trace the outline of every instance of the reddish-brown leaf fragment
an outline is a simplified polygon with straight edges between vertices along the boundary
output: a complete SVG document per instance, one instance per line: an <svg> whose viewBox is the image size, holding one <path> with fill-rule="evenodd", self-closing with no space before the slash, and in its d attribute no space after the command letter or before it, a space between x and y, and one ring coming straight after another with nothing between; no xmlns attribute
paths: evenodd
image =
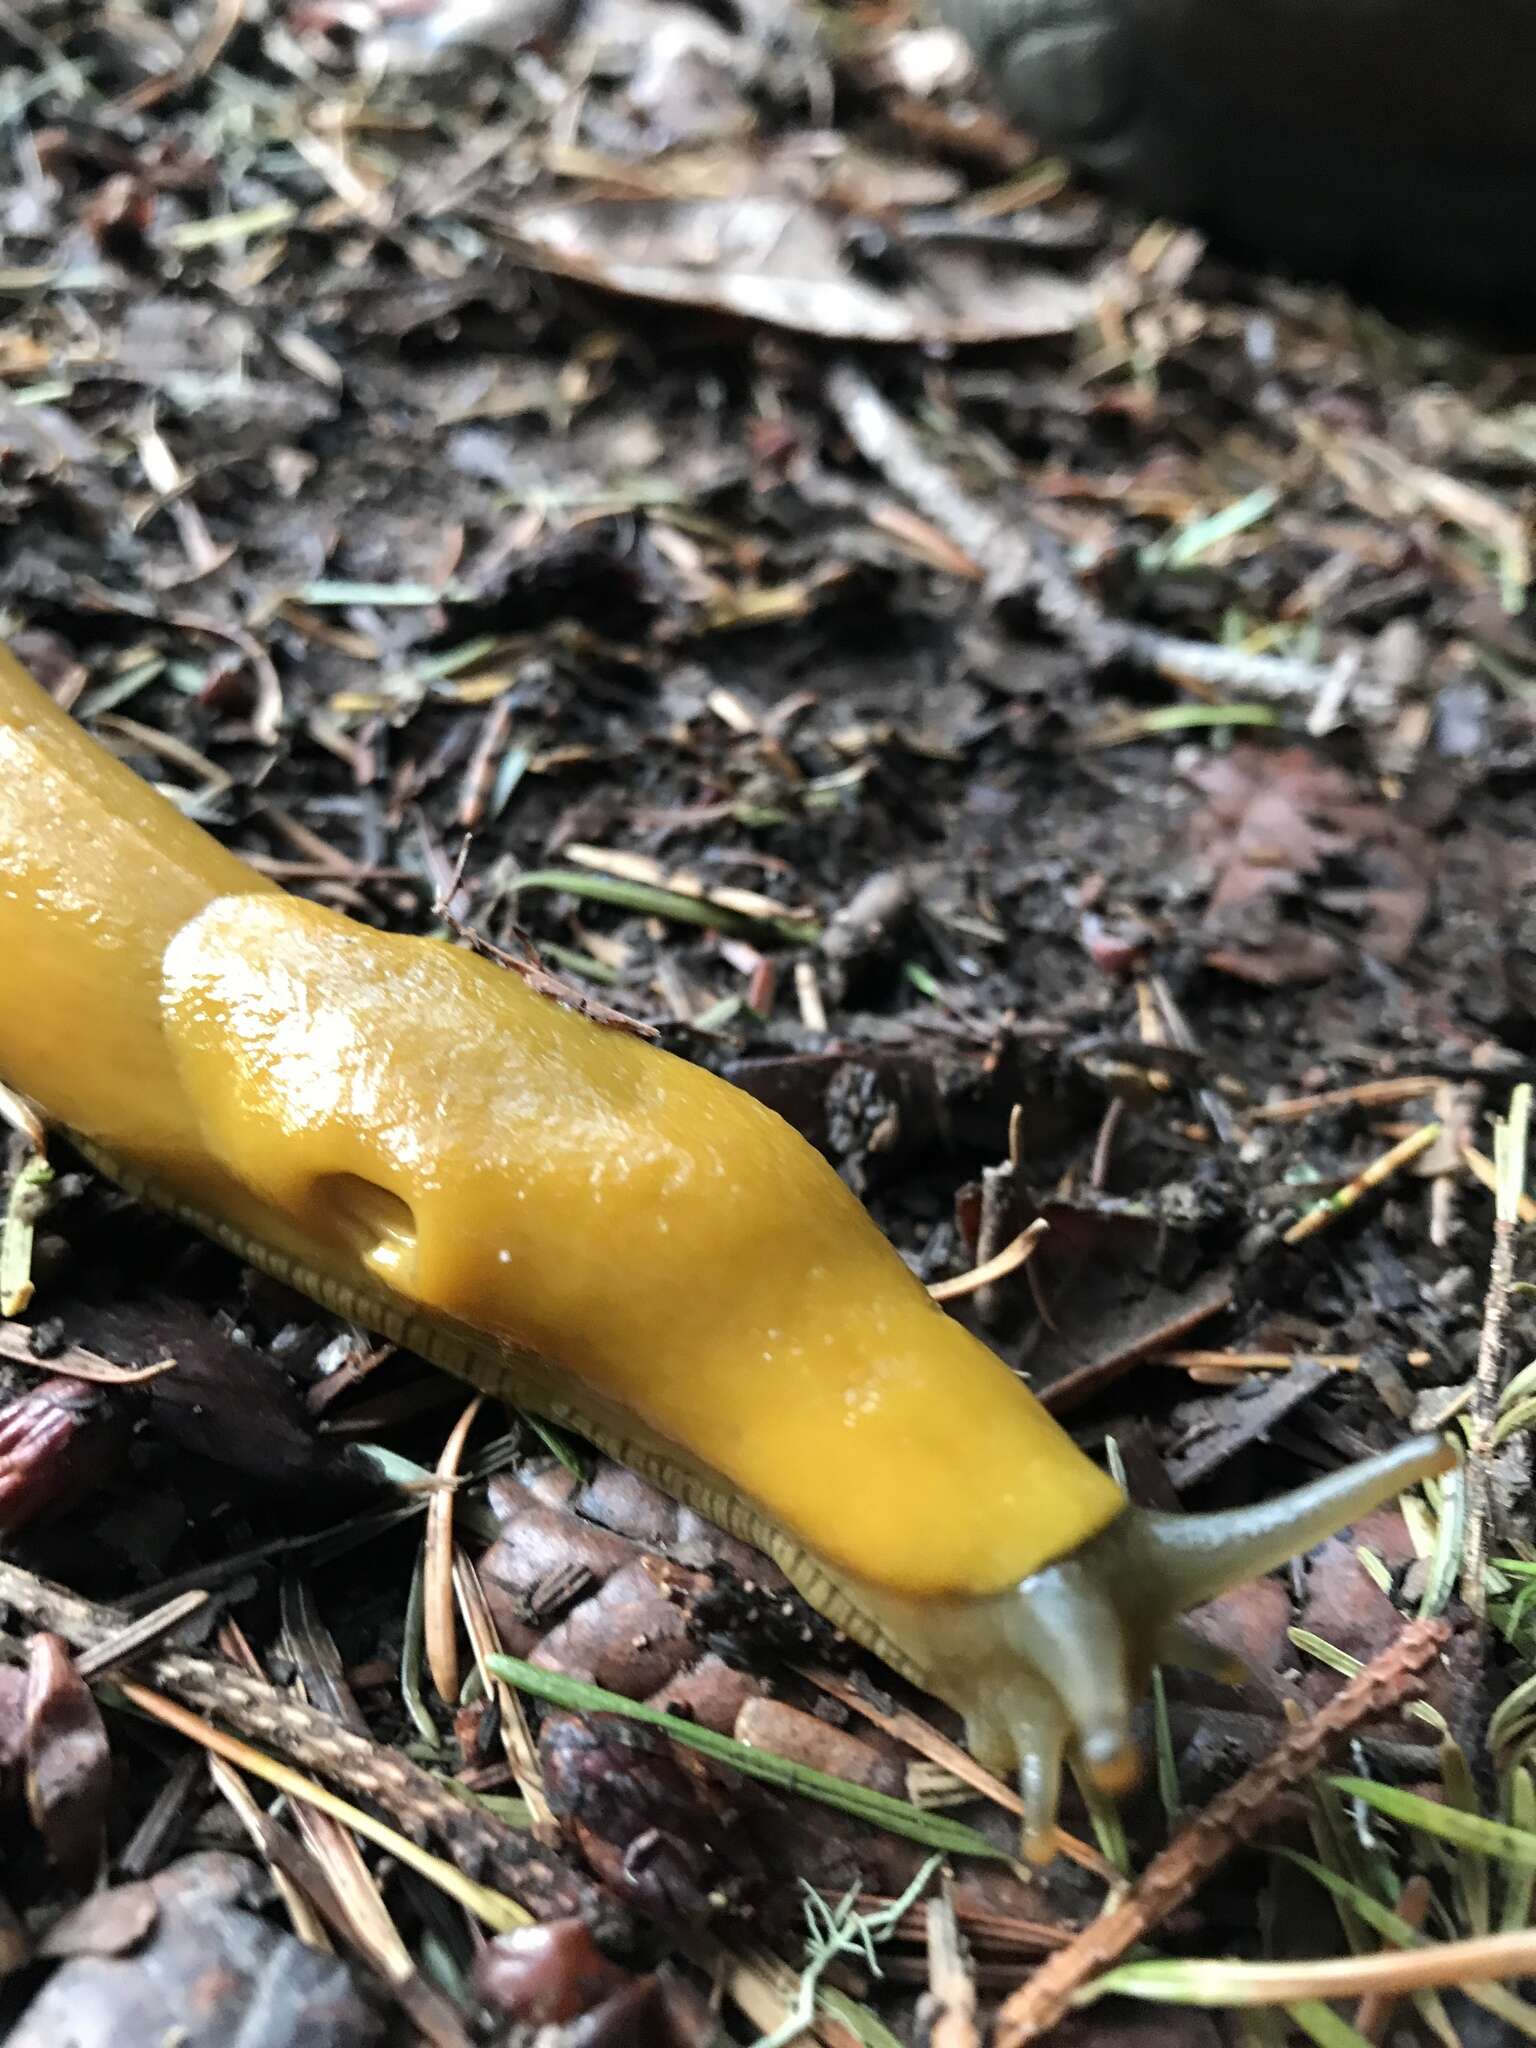
<svg viewBox="0 0 1536 2048"><path fill-rule="evenodd" d="M670 2007L656 1976L636 1980L612 1994L601 2006L573 2024L563 2036L563 2048L690 2048L697 2035L686 2035L680 2030L679 2017Z"/></svg>
<svg viewBox="0 0 1536 2048"><path fill-rule="evenodd" d="M105 1728L91 1691L79 1675L66 1642L55 1634L41 1633L31 1639L26 1706L26 1788L29 1811L54 1860L71 1882L83 1888L93 1881L102 1855L111 1781L111 1755Z"/></svg>
<svg viewBox="0 0 1536 2048"><path fill-rule="evenodd" d="M754 1697L743 1705L733 1730L736 1740L822 1772L897 1797L905 1797L905 1773L896 1759L882 1755L869 1743L783 1702Z"/></svg>
<svg viewBox="0 0 1536 2048"><path fill-rule="evenodd" d="M1407 957L1427 910L1435 856L1426 835L1403 817L1361 793L1344 771L1306 747L1270 751L1256 746L1239 746L1204 760L1193 777L1206 800L1191 822L1191 839L1212 870L1212 886L1202 934L1209 965L1247 981L1270 987L1321 980L1344 965L1349 955L1339 938L1307 921L1308 900L1366 953L1397 966Z"/></svg>

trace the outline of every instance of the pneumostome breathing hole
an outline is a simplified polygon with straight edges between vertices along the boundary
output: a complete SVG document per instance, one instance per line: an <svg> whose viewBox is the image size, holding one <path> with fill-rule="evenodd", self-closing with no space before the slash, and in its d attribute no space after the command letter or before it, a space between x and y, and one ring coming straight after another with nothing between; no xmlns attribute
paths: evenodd
<svg viewBox="0 0 1536 2048"><path fill-rule="evenodd" d="M315 1189L317 1204L356 1255L384 1280L400 1285L413 1267L418 1240L415 1216L409 1204L395 1193L359 1175L341 1173L323 1177Z"/></svg>

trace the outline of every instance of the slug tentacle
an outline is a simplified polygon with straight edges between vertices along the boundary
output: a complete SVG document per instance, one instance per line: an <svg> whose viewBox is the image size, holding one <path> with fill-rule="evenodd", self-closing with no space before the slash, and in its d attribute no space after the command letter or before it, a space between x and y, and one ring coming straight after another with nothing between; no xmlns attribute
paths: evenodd
<svg viewBox="0 0 1536 2048"><path fill-rule="evenodd" d="M1012 1729L1018 1759L1017 1774L1021 1803L1021 1838L1026 1855L1034 1862L1047 1863L1055 1853L1057 1815L1063 1759L1069 1735L1068 1723L1049 1692L1041 1687L1027 1712L1020 1713Z"/></svg>
<svg viewBox="0 0 1536 2048"><path fill-rule="evenodd" d="M1284 1563L1422 1478L1450 1469L1457 1457L1449 1440L1424 1434L1358 1465L1340 1469L1275 1499L1221 1512L1193 1516L1134 1509L1085 1547L1085 1553L1102 1551L1106 1568L1122 1583L1155 1600L1166 1620Z"/></svg>

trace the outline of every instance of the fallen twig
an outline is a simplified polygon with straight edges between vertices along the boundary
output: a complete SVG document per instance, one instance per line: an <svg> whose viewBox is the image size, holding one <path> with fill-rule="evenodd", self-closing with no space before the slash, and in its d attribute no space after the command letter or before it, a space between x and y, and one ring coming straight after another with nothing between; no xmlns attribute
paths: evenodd
<svg viewBox="0 0 1536 2048"><path fill-rule="evenodd" d="M1470 1145L1462 1146L1462 1159L1468 1170L1479 1183L1490 1192L1497 1192L1498 1176L1494 1163L1483 1153ZM1526 1225L1536 1223L1536 1199L1522 1190L1518 1204L1519 1221Z"/></svg>
<svg viewBox="0 0 1536 2048"><path fill-rule="evenodd" d="M125 92L110 108L113 113L143 112L171 94L187 90L212 69L244 15L243 0L217 0L207 25L180 61L168 70Z"/></svg>
<svg viewBox="0 0 1536 2048"><path fill-rule="evenodd" d="M1374 1990L1361 1997L1355 2016L1355 2028L1368 2042L1377 2043L1385 2037L1399 1998L1397 1987ZM1428 1880L1420 1871L1410 1876L1400 1890L1395 1911L1405 1924L1416 1931L1422 1928L1434 1896ZM1393 1953L1389 1946L1384 1952Z"/></svg>
<svg viewBox="0 0 1536 2048"><path fill-rule="evenodd" d="M1354 1372L1360 1369L1361 1360L1358 1354L1323 1354L1258 1351L1191 1350L1161 1352L1148 1362L1197 1374L1203 1373L1238 1374L1246 1372L1284 1372L1309 1363L1334 1371Z"/></svg>
<svg viewBox="0 0 1536 2048"><path fill-rule="evenodd" d="M308 1803L384 1849L396 1859L424 1876L497 1932L531 1924L534 1918L520 1902L469 1877L455 1865L427 1852L397 1829L345 1801L296 1770L213 1726L210 1722L150 1689L129 1680L119 1686L125 1697L142 1712L196 1742L213 1754L282 1791L289 1799Z"/></svg>
<svg viewBox="0 0 1536 2048"><path fill-rule="evenodd" d="M1382 1184L1429 1147L1440 1136L1439 1123L1429 1123L1419 1127L1366 1167L1338 1192L1313 1206L1283 1233L1283 1243L1290 1246L1309 1238L1349 1211L1369 1192Z"/></svg>
<svg viewBox="0 0 1536 2048"><path fill-rule="evenodd" d="M1433 1095L1441 1083L1438 1077L1420 1075L1377 1080L1254 1106L1244 1111L1245 1120L1251 1123L1295 1121L1342 1108L1392 1105Z"/></svg>
<svg viewBox="0 0 1536 2048"><path fill-rule="evenodd" d="M1074 576L1056 539L1014 505L999 513L972 497L942 463L930 456L910 428L863 371L844 361L829 372L825 393L863 458L967 555L984 574L986 595L993 601L1027 595L1045 621L1096 670L1122 662L1184 686L1259 693L1273 700L1315 702L1332 694L1339 682L1339 668L1247 652L1211 643L1188 641L1111 617Z"/></svg>
<svg viewBox="0 0 1536 2048"><path fill-rule="evenodd" d="M1279 1795L1318 1768L1333 1745L1360 1724L1397 1705L1420 1690L1423 1676L1449 1637L1443 1622L1410 1622L1385 1652L1233 1786L1221 1794L1151 1863L1123 1901L1087 1928L1072 1944L1047 1961L1001 2006L994 2035L995 2048L1018 2048L1041 2037L1063 2017L1086 1986L1156 1928L1202 1884L1223 1861L1261 1826Z"/></svg>
<svg viewBox="0 0 1536 2048"><path fill-rule="evenodd" d="M424 1628L427 1663L440 1698L450 1706L459 1700L460 1678L453 1571L454 1559L454 1499L467 1436L484 1399L477 1394L464 1408L446 1439L435 1473L441 1483L428 1500L424 1546Z"/></svg>
<svg viewBox="0 0 1536 2048"><path fill-rule="evenodd" d="M1519 1084L1512 1093L1508 1116L1497 1124L1495 1136L1495 1213L1492 1255L1472 1398L1468 1416L1467 1505L1461 1581L1462 1598L1480 1620L1486 1612L1486 1567L1491 1487L1491 1460L1495 1449L1506 1352L1509 1304L1514 1282L1516 1233L1524 1184L1532 1092L1529 1084Z"/></svg>
<svg viewBox="0 0 1536 2048"><path fill-rule="evenodd" d="M947 1883L927 1907L928 1998L931 2002L929 2040L930 2048L981 2048L976 2019L977 1991L965 1946L958 1930L952 1897Z"/></svg>

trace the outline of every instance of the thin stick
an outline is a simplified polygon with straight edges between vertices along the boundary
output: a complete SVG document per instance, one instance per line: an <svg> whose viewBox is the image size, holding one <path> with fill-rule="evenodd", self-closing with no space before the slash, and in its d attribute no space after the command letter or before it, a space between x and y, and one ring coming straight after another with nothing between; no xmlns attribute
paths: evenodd
<svg viewBox="0 0 1536 2048"><path fill-rule="evenodd" d="M1486 1614L1486 1567L1491 1496L1491 1461L1496 1443L1499 1401L1504 1379L1509 1305L1515 1277L1516 1234L1524 1185L1532 1095L1531 1084L1519 1084L1512 1092L1508 1115L1495 1126L1495 1214L1490 1271L1468 1424L1467 1511L1461 1580L1462 1598L1480 1621Z"/></svg>
<svg viewBox="0 0 1536 2048"><path fill-rule="evenodd" d="M1369 1993L1360 1999L1354 2022L1356 2030L1370 2043L1379 2043L1385 2035L1398 2002L1398 1992L1394 1989ZM1402 1885L1395 1909L1399 1918L1416 1931L1422 1928L1432 1900L1432 1892L1427 1878L1421 1873L1415 1873Z"/></svg>
<svg viewBox="0 0 1536 2048"><path fill-rule="evenodd" d="M540 1840L551 1847L559 1842L561 1831L546 1794L538 1752L518 1692L488 1669L488 1657L500 1653L503 1648L474 1563L457 1550L454 1557L454 1579L466 1630L485 1692L498 1708L499 1730L508 1764L531 1811L534 1831Z"/></svg>
<svg viewBox="0 0 1536 2048"><path fill-rule="evenodd" d="M947 1880L938 1896L927 1903L926 1922L929 1997L933 2003L928 2048L981 2048L976 2018L977 1992L965 1947L957 1925L952 1894Z"/></svg>
<svg viewBox="0 0 1536 2048"><path fill-rule="evenodd" d="M1439 1123L1428 1123L1418 1128L1373 1162L1343 1188L1308 1211L1284 1232L1282 1242L1289 1246L1304 1241L1330 1225L1354 1206L1369 1192L1382 1184L1429 1147L1441 1133Z"/></svg>
<svg viewBox="0 0 1536 2048"><path fill-rule="evenodd" d="M1017 1175L1013 1160L982 1168L980 1205L976 1244L977 1264L982 1267L992 1260L1007 1244L1016 1209ZM997 1328L1005 1318L1011 1293L996 1283L989 1283L976 1291L975 1312L985 1328Z"/></svg>
<svg viewBox="0 0 1536 2048"><path fill-rule="evenodd" d="M276 1863L267 1858L269 1872L297 1937L309 1948L324 1952L332 1947L324 1922L301 1887ZM234 1810L260 1852L265 1852L264 1825L266 1819L239 1773L221 1758L210 1754L206 1760L209 1773L217 1790Z"/></svg>
<svg viewBox="0 0 1536 2048"><path fill-rule="evenodd" d="M1072 1944L1047 1961L1003 2004L997 2019L993 2048L1019 2048L1040 2038L1064 2016L1087 1985L1166 1920L1265 1821L1278 1796L1319 1767L1333 1745L1362 1723L1421 1691L1424 1675L1450 1636L1444 1623L1420 1621L1408 1624L1386 1651L1228 1790L1222 1793L1151 1863L1122 1902L1095 1921Z"/></svg>
<svg viewBox="0 0 1536 2048"><path fill-rule="evenodd" d="M403 1753L356 1733L344 1723L221 1659L164 1648L143 1653L143 1671L159 1689L382 1808L411 1833L433 1836L464 1866L537 1903L540 1919L594 1911L600 1898L595 1886L560 1859L455 1792ZM0 1603L60 1635L79 1652L119 1636L132 1619L116 1609L99 1606L0 1558Z"/></svg>
<svg viewBox="0 0 1536 2048"><path fill-rule="evenodd" d="M439 1486L428 1502L424 1543L424 1620L426 1657L439 1698L451 1707L459 1700L460 1678L453 1571L454 1559L453 1519L456 1487L468 1434L484 1398L477 1394L466 1406L446 1439L435 1471Z"/></svg>
<svg viewBox="0 0 1536 2048"><path fill-rule="evenodd" d="M209 1595L200 1589L190 1589L76 1655L76 1667L80 1676L88 1680L105 1676L121 1665L131 1662L162 1641L194 1613L206 1605Z"/></svg>
<svg viewBox="0 0 1536 2048"><path fill-rule="evenodd" d="M1287 1371L1304 1364L1313 1364L1330 1371L1358 1371L1361 1364L1360 1355L1206 1350L1165 1351L1151 1359L1149 1363L1191 1371L1243 1372L1248 1371Z"/></svg>
<svg viewBox="0 0 1536 2048"><path fill-rule="evenodd" d="M108 112L143 112L170 94L186 90L212 69L244 15L243 0L216 0L211 17L202 33L178 63L166 72L147 80L126 92L109 105Z"/></svg>
<svg viewBox="0 0 1536 2048"><path fill-rule="evenodd" d="M1165 977L1158 973L1150 973L1145 979L1157 1015L1161 1021L1163 1042L1186 1054L1199 1055L1201 1050L1196 1034L1178 1003ZM1198 1102L1216 1137L1224 1145L1231 1145L1235 1136L1235 1122L1232 1110L1217 1090L1202 1083L1196 1090Z"/></svg>
<svg viewBox="0 0 1536 2048"><path fill-rule="evenodd" d="M969 494L944 462L934 457L863 370L846 361L834 366L824 385L829 402L864 459L984 572L986 596L994 601L1020 593L1032 598L1043 620L1096 669L1121 661L1185 687L1260 693L1272 701L1316 702L1335 682L1337 667L1250 653L1210 643L1188 641L1112 617L1073 574L1061 544L1015 502L996 507Z"/></svg>
<svg viewBox="0 0 1536 2048"><path fill-rule="evenodd" d="M1256 1106L1243 1112L1248 1122L1294 1121L1346 1107L1380 1107L1432 1096L1440 1084L1436 1076L1411 1076L1373 1081Z"/></svg>
<svg viewBox="0 0 1536 2048"><path fill-rule="evenodd" d="M1037 1218L996 1255L978 1267L945 1281L931 1284L927 1291L935 1302L948 1302L982 1290L1021 1268L1029 1259L1050 1226L1044 1218Z"/></svg>
<svg viewBox="0 0 1536 2048"><path fill-rule="evenodd" d="M370 1814L340 1799L326 1788L209 1723L148 1688L131 1681L121 1681L119 1689L132 1704L224 1760L276 1787L291 1799L313 1805L379 1846L442 1890L488 1926L500 1931L534 1924L534 1916L512 1898L483 1886Z"/></svg>

